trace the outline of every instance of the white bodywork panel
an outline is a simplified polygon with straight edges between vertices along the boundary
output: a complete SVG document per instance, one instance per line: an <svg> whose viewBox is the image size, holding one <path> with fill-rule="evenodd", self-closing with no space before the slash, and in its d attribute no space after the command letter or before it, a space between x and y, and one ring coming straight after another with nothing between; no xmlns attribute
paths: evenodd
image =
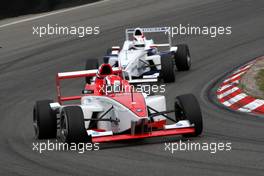
<svg viewBox="0 0 264 176"><path fill-rule="evenodd" d="M161 62L161 56L159 55L152 55L154 56L149 56L145 58L147 61L152 60L154 63L154 65L158 65L156 68L159 70L161 70L161 64L160 66Z"/></svg>
<svg viewBox="0 0 264 176"><path fill-rule="evenodd" d="M145 98L145 99L147 105L148 106L160 112L162 111L166 111L166 101L165 96L159 95L155 95L153 96L149 96ZM166 118L160 115L160 116L153 117L154 121L165 120ZM149 112L153 113L155 112L151 111Z"/></svg>
<svg viewBox="0 0 264 176"><path fill-rule="evenodd" d="M95 137L106 136L113 135L113 132L112 131L108 131L100 132L92 130L87 130L87 134L93 136L91 137Z"/></svg>
<svg viewBox="0 0 264 176"><path fill-rule="evenodd" d="M55 110L61 107L61 105L57 102L53 102L55 103L50 103L50 106L52 110Z"/></svg>
<svg viewBox="0 0 264 176"><path fill-rule="evenodd" d="M177 46L174 46L170 48L170 52L171 51L177 52L178 48Z"/></svg>
<svg viewBox="0 0 264 176"><path fill-rule="evenodd" d="M93 99L88 99L83 97L81 100L81 107L84 115L84 119L91 119L91 118L93 114L93 112L103 112L104 110L104 108L98 100L95 99L91 100ZM90 123L90 121L85 121L85 128L88 128Z"/></svg>
<svg viewBox="0 0 264 176"><path fill-rule="evenodd" d="M142 75L144 73L151 70L150 69L150 68L144 66L146 65L145 63L140 61L140 58L143 62L147 56L147 52L144 50L123 50L119 53L118 57L119 65L121 66L122 70L129 74L130 76L134 76L138 77Z"/></svg>
<svg viewBox="0 0 264 176"><path fill-rule="evenodd" d="M163 126L165 127L163 128L168 130L169 129L181 128L184 128L192 126L193 125L191 125L189 120L182 120L178 121L179 122L172 124Z"/></svg>
<svg viewBox="0 0 264 176"><path fill-rule="evenodd" d="M99 112L98 117L108 110L112 107L114 108L106 114L103 118L104 119L110 119L108 118L117 119L121 121L119 123L107 121L99 121L97 124L97 128L106 130L107 131L113 131L113 133L117 133L125 131L131 128L131 121L138 121L138 123L141 119L145 119L149 117L141 117L139 118L125 106L110 98L103 96L86 96L82 97L82 103L81 107L83 110L84 114L84 118L87 119L91 118L93 112ZM84 126L88 127L90 121L86 121Z"/></svg>
<svg viewBox="0 0 264 176"><path fill-rule="evenodd" d="M110 56L109 59L108 63L112 66L116 64L117 61L118 63L118 56Z"/></svg>
<svg viewBox="0 0 264 176"><path fill-rule="evenodd" d="M152 60L155 65L158 65L157 68L159 70L161 69L160 62L161 64L160 58L162 58L158 55L147 56L148 49L151 49L151 45L153 44L153 40L146 40L146 45L144 49L130 50L131 45L133 45L132 41L125 41L123 47L118 56L117 59L123 71L128 74L129 77L138 77L144 74L145 73L150 71L150 67L146 67L148 63L148 61ZM115 60L110 58L109 61L110 64L114 62L112 61Z"/></svg>

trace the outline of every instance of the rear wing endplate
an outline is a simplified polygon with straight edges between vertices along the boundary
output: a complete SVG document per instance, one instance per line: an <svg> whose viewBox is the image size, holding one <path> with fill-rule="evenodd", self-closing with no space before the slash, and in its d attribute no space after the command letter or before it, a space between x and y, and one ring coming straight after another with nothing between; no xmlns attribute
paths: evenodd
<svg viewBox="0 0 264 176"><path fill-rule="evenodd" d="M168 35L168 45L167 43L166 47L167 45L171 47L172 43L172 41L170 33L170 27L154 27L150 28L139 28L141 29L143 33L165 33L163 34ZM133 34L136 28L129 28L127 29L126 30L126 41L129 40L129 34ZM158 44L157 45L158 47Z"/></svg>
<svg viewBox="0 0 264 176"><path fill-rule="evenodd" d="M61 80L70 79L78 78L89 77L95 77L98 71L99 70L95 69L93 70L85 70L81 71L65 72L57 73L56 78L56 86L58 102L61 104L65 101L77 100L81 99L82 95L72 96L63 97L61 94L61 88L60 84ZM121 75L122 72L123 71L118 68L111 68L113 69L113 73L111 74L120 75Z"/></svg>

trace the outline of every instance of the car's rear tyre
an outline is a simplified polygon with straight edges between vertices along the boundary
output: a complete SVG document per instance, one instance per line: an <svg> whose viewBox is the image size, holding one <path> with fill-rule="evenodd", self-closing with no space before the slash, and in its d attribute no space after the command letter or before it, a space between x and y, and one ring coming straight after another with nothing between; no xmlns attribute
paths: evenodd
<svg viewBox="0 0 264 176"><path fill-rule="evenodd" d="M71 143L75 143L90 142L91 140L91 138L89 137L85 128L83 111L82 111L81 107L77 106L67 106L62 109L60 116L60 138L62 142Z"/></svg>
<svg viewBox="0 0 264 176"><path fill-rule="evenodd" d="M89 59L86 61L85 70L87 70L98 69L99 65L99 63L97 59ZM91 84L91 79L93 78L87 77L86 76L85 80L87 84Z"/></svg>
<svg viewBox="0 0 264 176"><path fill-rule="evenodd" d="M190 55L189 48L186 44L179 44L181 45L177 45L177 50L175 54L174 55L175 62L176 66L179 71L185 71L190 69L191 65L191 59Z"/></svg>
<svg viewBox="0 0 264 176"><path fill-rule="evenodd" d="M162 55L161 56L161 76L165 84L166 83L170 83L175 81L175 73L174 68L173 59L171 54L164 54Z"/></svg>
<svg viewBox="0 0 264 176"><path fill-rule="evenodd" d="M38 139L47 139L56 138L57 130L57 120L56 113L51 109L50 104L54 102L52 100L40 100L42 101L37 101L35 105L34 104L33 115L33 125L35 133L35 137Z"/></svg>
<svg viewBox="0 0 264 176"><path fill-rule="evenodd" d="M202 115L201 111L200 106L195 96L191 94L184 94L186 95L181 95L176 98L175 107L176 110L177 106L180 107L181 111L181 114L179 114L179 110L178 112L176 111L178 114L175 114L175 116L179 115L182 115L182 120L189 120L191 124L194 124L195 132L194 134L188 134L183 136L187 137L194 136L194 137L199 135L202 133L203 129L203 124Z"/></svg>

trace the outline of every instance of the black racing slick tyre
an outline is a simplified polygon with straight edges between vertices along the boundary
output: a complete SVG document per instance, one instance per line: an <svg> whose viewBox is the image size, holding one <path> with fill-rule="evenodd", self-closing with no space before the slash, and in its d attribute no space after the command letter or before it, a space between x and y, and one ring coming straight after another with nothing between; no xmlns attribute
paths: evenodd
<svg viewBox="0 0 264 176"><path fill-rule="evenodd" d="M89 59L86 61L85 70L87 70L98 69L99 65L99 63L97 59ZM87 84L91 84L91 78L90 77L86 77L85 80Z"/></svg>
<svg viewBox="0 0 264 176"><path fill-rule="evenodd" d="M161 55L161 71L160 71L162 79L163 79L164 83L170 83L175 81L175 75L174 68L173 59L171 54L163 54L165 55Z"/></svg>
<svg viewBox="0 0 264 176"><path fill-rule="evenodd" d="M194 95L190 94L184 94L186 95L181 95L176 98L177 100L175 103L175 107L178 106L181 108L182 112L183 119L188 120L189 120L191 124L194 124L195 132L195 133L190 135L190 134L185 135L183 136L190 137L192 136L195 137L201 134L203 130L203 123L201 110L198 101ZM178 115L180 114L176 114L174 115Z"/></svg>
<svg viewBox="0 0 264 176"><path fill-rule="evenodd" d="M51 109L50 104L54 102L52 100L40 100L42 101L37 101L35 105L34 104L33 115L33 124L35 133L35 137L38 139L47 139L56 138L57 132L57 120L56 113Z"/></svg>
<svg viewBox="0 0 264 176"><path fill-rule="evenodd" d="M84 117L81 107L77 106L67 106L62 109L60 116L60 138L62 142L65 142L70 144L73 143L78 143L91 142L91 140L90 135L89 137L85 128Z"/></svg>
<svg viewBox="0 0 264 176"><path fill-rule="evenodd" d="M175 62L176 66L179 71L186 71L190 69L191 65L191 59L190 55L189 48L186 44L179 44L181 45L177 45L177 49L178 48L175 54L174 55Z"/></svg>

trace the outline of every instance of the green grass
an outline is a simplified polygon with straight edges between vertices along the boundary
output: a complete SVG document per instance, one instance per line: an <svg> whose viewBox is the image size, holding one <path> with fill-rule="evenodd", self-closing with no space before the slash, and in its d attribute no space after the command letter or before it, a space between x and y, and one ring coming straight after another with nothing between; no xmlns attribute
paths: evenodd
<svg viewBox="0 0 264 176"><path fill-rule="evenodd" d="M238 89L239 87L240 89L245 91L246 87L245 85L241 83L241 80L238 85Z"/></svg>
<svg viewBox="0 0 264 176"><path fill-rule="evenodd" d="M259 90L261 90L264 94L264 69L262 69L257 73L256 80L257 84L259 88Z"/></svg>

